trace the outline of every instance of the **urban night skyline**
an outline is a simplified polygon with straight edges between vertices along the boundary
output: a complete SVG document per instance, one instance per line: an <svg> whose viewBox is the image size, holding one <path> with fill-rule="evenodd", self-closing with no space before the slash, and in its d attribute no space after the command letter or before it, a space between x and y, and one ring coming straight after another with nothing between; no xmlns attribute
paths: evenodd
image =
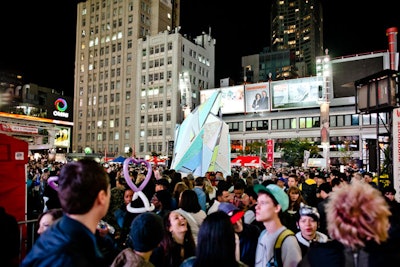
<svg viewBox="0 0 400 267"><path fill-rule="evenodd" d="M0 3L0 8L7 11L0 19L3 26L3 47L0 59L0 69L15 71L23 74L27 82L64 91L72 96L74 80L76 5L79 0L61 0L59 1L23 1L4 1ZM227 8L216 8L215 2L208 0L181 0L181 34L194 37L211 29L211 34L216 40L216 86L220 79L230 77L237 81L240 79L241 57L259 53L265 47L269 46L270 8L272 1L256 1L251 5L245 5L235 2L223 0L217 3ZM324 46L332 57L344 56L353 54L387 50L388 44L386 33L386 29L392 27L400 28L400 20L392 3L388 0L378 1L379 5L372 7L368 5L357 5L351 2L342 0L333 1L322 0L324 21Z"/></svg>

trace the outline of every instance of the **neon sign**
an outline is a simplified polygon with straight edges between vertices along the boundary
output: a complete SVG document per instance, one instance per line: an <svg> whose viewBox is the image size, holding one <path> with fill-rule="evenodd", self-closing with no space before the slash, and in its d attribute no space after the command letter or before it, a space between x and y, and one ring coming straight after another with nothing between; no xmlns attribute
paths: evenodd
<svg viewBox="0 0 400 267"><path fill-rule="evenodd" d="M68 105L65 99L61 98L58 98L54 103L56 110L53 111L53 115L57 117L69 118L69 113L65 112L66 108L67 110Z"/></svg>

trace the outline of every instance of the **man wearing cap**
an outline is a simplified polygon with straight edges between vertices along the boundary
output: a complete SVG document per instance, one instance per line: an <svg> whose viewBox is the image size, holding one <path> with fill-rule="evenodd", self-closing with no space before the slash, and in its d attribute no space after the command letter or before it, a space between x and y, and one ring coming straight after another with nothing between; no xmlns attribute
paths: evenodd
<svg viewBox="0 0 400 267"><path fill-rule="evenodd" d="M219 204L218 210L222 211L229 215L232 224L235 232L238 235L240 243L240 261L250 266L254 266L255 262L255 256L260 230L257 226L245 223L243 219L245 212L234 205L233 203L223 202Z"/></svg>
<svg viewBox="0 0 400 267"><path fill-rule="evenodd" d="M303 257L307 252L311 242L317 242L324 243L328 241L328 236L322 233L317 231L319 219L320 219L320 215L317 210L317 208L306 205L303 203L300 204L299 215L300 215L297 222L297 227L301 230L296 233L296 237L299 243L302 253Z"/></svg>
<svg viewBox="0 0 400 267"><path fill-rule="evenodd" d="M161 217L151 212L146 212L137 216L132 222L129 237L129 247L120 252L114 260L111 267L134 266L151 267L155 267L149 260L153 250L155 249L163 238L164 232L163 222Z"/></svg>
<svg viewBox="0 0 400 267"><path fill-rule="evenodd" d="M283 241L281 247L281 257L276 260L274 259L275 253L275 244L280 234L287 229L281 222L280 219L279 214L288 209L289 203L288 195L284 191L284 190L275 184L270 184L266 186L259 184L254 185L254 191L258 194L256 209L256 220L263 222L266 229L262 231L258 240L258 244L256 252L256 256L255 267L276 266L278 265L271 265L281 262L286 267L296 267L302 258L301 250L297 240L293 234L286 237Z"/></svg>

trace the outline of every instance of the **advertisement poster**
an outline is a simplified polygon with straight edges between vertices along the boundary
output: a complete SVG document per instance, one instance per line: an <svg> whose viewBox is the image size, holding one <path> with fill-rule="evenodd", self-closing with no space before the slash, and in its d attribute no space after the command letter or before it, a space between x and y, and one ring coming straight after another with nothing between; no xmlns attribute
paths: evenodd
<svg viewBox="0 0 400 267"><path fill-rule="evenodd" d="M323 82L316 77L312 77L310 78L303 78L290 80L276 81L271 83L272 104L271 109L274 110L286 109L299 108L316 107L320 106L318 92L318 87L321 86Z"/></svg>
<svg viewBox="0 0 400 267"><path fill-rule="evenodd" d="M238 86L235 86L217 89L213 89L203 90L200 93L200 100L202 104L217 90L221 90L221 99L222 105L221 110L222 114L227 114L244 113L244 88L243 84Z"/></svg>
<svg viewBox="0 0 400 267"><path fill-rule="evenodd" d="M269 111L270 110L269 93L269 83L259 83L255 84L251 84L245 85L246 112L248 113L253 112Z"/></svg>

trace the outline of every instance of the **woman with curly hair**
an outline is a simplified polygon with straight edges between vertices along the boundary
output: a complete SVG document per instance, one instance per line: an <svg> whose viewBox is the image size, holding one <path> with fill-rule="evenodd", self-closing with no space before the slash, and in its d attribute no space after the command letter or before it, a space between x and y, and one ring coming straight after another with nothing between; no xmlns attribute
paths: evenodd
<svg viewBox="0 0 400 267"><path fill-rule="evenodd" d="M323 243L312 243L308 252L304 257L299 266L349 266L362 267L366 266L370 267L379 266L398 266L400 259L400 254L398 250L400 243L399 238L391 238L388 233L390 212L386 201L378 190L365 183L355 181L354 183L348 184L344 184L330 195L330 199L326 206L328 229L329 236L334 240Z"/></svg>

